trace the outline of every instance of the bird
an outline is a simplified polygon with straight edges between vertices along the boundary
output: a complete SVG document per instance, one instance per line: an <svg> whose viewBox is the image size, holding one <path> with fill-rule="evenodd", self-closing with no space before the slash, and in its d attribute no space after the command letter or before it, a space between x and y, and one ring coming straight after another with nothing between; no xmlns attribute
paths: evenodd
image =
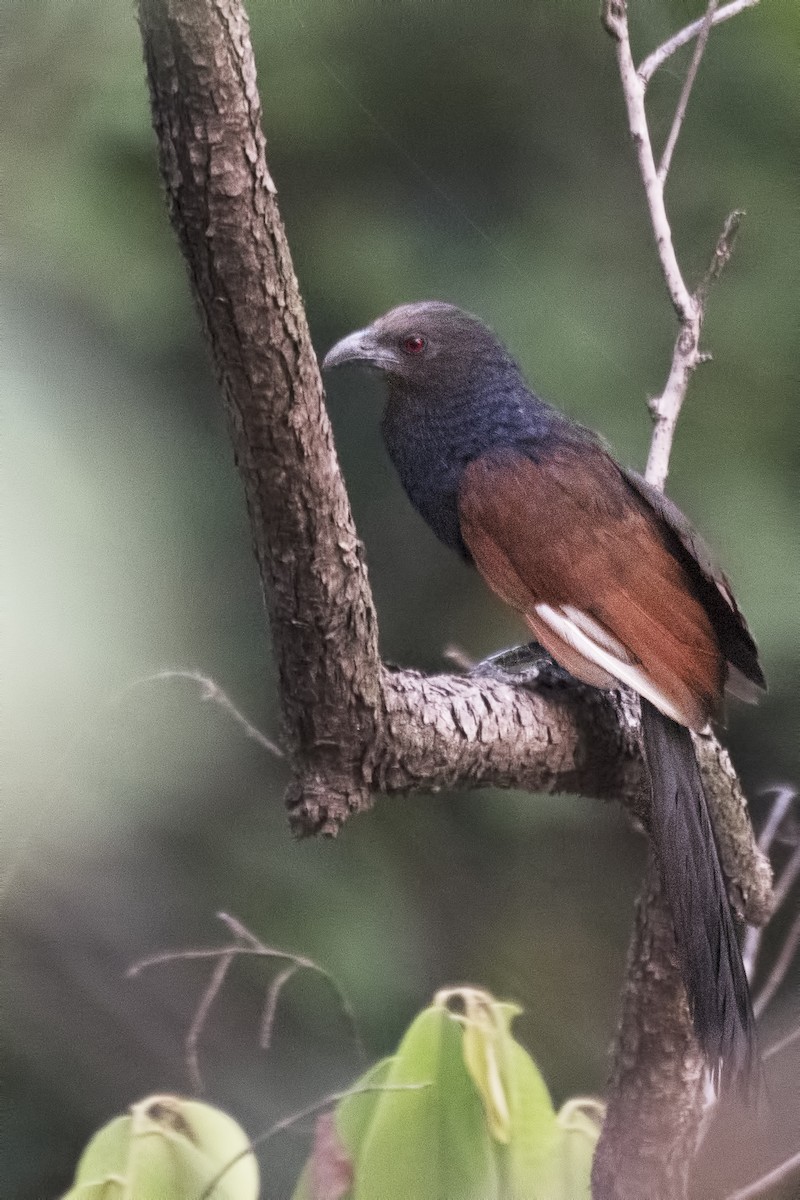
<svg viewBox="0 0 800 1200"><path fill-rule="evenodd" d="M713 826L691 736L722 717L726 692L753 703L766 688L757 648L729 584L702 538L675 504L640 475L618 463L601 437L538 397L505 345L482 320L452 304L430 300L400 305L333 345L321 363L324 370L357 363L380 373L386 380L387 401L381 424L384 443L411 503L440 540L476 568L489 588L521 616L539 644L574 678L601 689L626 685L640 696L642 741L650 785L649 831L673 925L678 957L695 1034L715 1090L752 1098L761 1071L751 999Z"/></svg>

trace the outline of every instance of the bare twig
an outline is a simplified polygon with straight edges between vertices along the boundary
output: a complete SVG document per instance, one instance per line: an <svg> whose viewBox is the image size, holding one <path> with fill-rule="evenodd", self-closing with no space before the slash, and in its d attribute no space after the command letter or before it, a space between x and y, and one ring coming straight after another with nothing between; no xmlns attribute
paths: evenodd
<svg viewBox="0 0 800 1200"><path fill-rule="evenodd" d="M431 1081L421 1081L414 1083L401 1083L395 1084L381 1083L352 1087L339 1092L332 1093L311 1105L278 1121L266 1131L254 1138L250 1148L254 1148L263 1144L268 1140L303 1120L320 1112L344 1100L357 1095L379 1092L420 1091L431 1087Z"/></svg>
<svg viewBox="0 0 800 1200"><path fill-rule="evenodd" d="M199 1063L199 1043L212 1005L221 988L230 967L236 955L236 951L232 950L227 954L220 956L216 963L209 982L201 998L187 1035L185 1045L187 1066L193 1088L199 1094L203 1094L204 1088Z"/></svg>
<svg viewBox="0 0 800 1200"><path fill-rule="evenodd" d="M774 888L774 902L776 911L782 906L786 899L790 890L800 875L800 842L789 859L780 872Z"/></svg>
<svg viewBox="0 0 800 1200"><path fill-rule="evenodd" d="M256 936L235 916L224 911L220 911L216 913L218 921L219 920L230 929L231 933L236 937L256 951L261 952L266 949Z"/></svg>
<svg viewBox="0 0 800 1200"><path fill-rule="evenodd" d="M727 1200L754 1200L758 1197L765 1195L769 1189L791 1178L796 1171L800 1171L800 1151L774 1169L747 1186L728 1195Z"/></svg>
<svg viewBox="0 0 800 1200"><path fill-rule="evenodd" d="M274 1009L277 1005L280 992L292 974L299 970L309 970L321 976L335 993L339 1006L351 1029L352 1038L358 1059L362 1064L366 1063L367 1056L359 1030L355 1012L348 997L333 975L314 961L304 956L279 953L289 961L289 967L278 976L271 986L266 999L261 1028L260 1043L264 1049L268 1049L274 1020ZM270 957L276 955L274 949L264 944L236 918L230 914L219 912L217 917L229 926L235 936L248 943L254 954Z"/></svg>
<svg viewBox="0 0 800 1200"><path fill-rule="evenodd" d="M702 22L702 26L698 34L694 51L679 98L671 127L663 149L657 172L658 180L664 188L676 143L682 127L691 93L710 33L714 15L718 7L718 0L710 0Z"/></svg>
<svg viewBox="0 0 800 1200"><path fill-rule="evenodd" d="M768 855L777 836L784 819L788 814L797 796L796 788L788 785L782 785L774 789L775 796L767 819L758 838L759 849Z"/></svg>
<svg viewBox="0 0 800 1200"><path fill-rule="evenodd" d="M743 213L736 209L727 218L708 267L695 292L695 310L693 315L682 323L673 351L673 356L667 382L661 395L650 400L649 407L654 419L654 429L645 474L647 479L662 490L666 482L673 439L679 416L694 370L711 356L699 350L699 340L705 313L705 305L709 289L716 280L732 254L735 239Z"/></svg>
<svg viewBox="0 0 800 1200"><path fill-rule="evenodd" d="M793 960L800 942L800 912L795 918L784 940L780 953L777 957L758 995L754 998L753 1007L756 1017L760 1017L768 1006L781 984Z"/></svg>
<svg viewBox="0 0 800 1200"><path fill-rule="evenodd" d="M676 339L666 385L660 395L648 402L654 425L644 477L663 491L669 471L669 457L675 435L675 430L691 379L698 366L711 358L698 347L705 314L705 302L712 284L717 280L732 253L742 214L741 210L737 209L727 217L705 273L694 294L694 311L691 317L681 321L680 331Z"/></svg>
<svg viewBox="0 0 800 1200"><path fill-rule="evenodd" d="M717 281L732 255L741 221L745 214L743 210L735 210L727 217L716 244L714 252L708 267L694 293L703 312L711 286Z"/></svg>
<svg viewBox="0 0 800 1200"><path fill-rule="evenodd" d="M118 702L135 689L154 682L181 680L197 684L201 691L201 700L212 703L228 714L249 738L257 742L261 747L274 756L282 758L284 753L279 746L265 735L246 717L214 679L197 670L177 669L165 669L134 680L119 692L114 701Z"/></svg>
<svg viewBox="0 0 800 1200"><path fill-rule="evenodd" d="M789 813L796 798L796 792L794 788L785 785L775 789L775 795L766 821L758 839L759 850L768 857L785 818ZM759 925L749 924L742 945L742 956L747 976L751 983L754 977L764 933L765 923ZM778 908L777 894L773 895L774 912Z"/></svg>
<svg viewBox="0 0 800 1200"><path fill-rule="evenodd" d="M763 1057L765 1059L771 1058L781 1052L796 1041L800 1040L800 1026L797 1027L772 1045L764 1052Z"/></svg>
<svg viewBox="0 0 800 1200"><path fill-rule="evenodd" d="M629 128L636 152L664 279L678 317L684 325L693 323L697 316L697 306L684 281L675 253L671 230L665 206L664 191L655 163L645 107L645 87L638 75L632 58L625 0L604 0L603 13L604 25L615 41L618 65L628 117Z"/></svg>
<svg viewBox="0 0 800 1200"><path fill-rule="evenodd" d="M691 23L670 38L645 58L638 69L638 75L646 86L655 73L675 52L698 36L704 27L705 16ZM746 9L755 6L760 0L733 0L721 8L717 8L712 17L712 26L715 26L737 15Z"/></svg>
<svg viewBox="0 0 800 1200"><path fill-rule="evenodd" d="M291 964L278 974L269 987L262 1016L259 1044L262 1050L266 1051L270 1048L272 1035L279 997L283 988L300 968L295 964Z"/></svg>
<svg viewBox="0 0 800 1200"><path fill-rule="evenodd" d="M210 981L203 991L186 1039L187 1066L193 1085L197 1091L202 1091L202 1077L199 1067L199 1045L210 1011L234 959L241 956L283 960L289 965L279 973L268 989L258 1042L264 1050L269 1048L276 1007L281 990L291 976L299 970L309 970L321 976L333 991L342 1012L350 1027L354 1046L360 1064L366 1063L366 1054L351 1003L334 976L310 958L265 945L236 918L221 911L217 916L231 931L235 939L233 943L222 947L162 951L138 960L126 970L127 977L132 978L155 966L191 961L209 961L215 964Z"/></svg>
<svg viewBox="0 0 800 1200"><path fill-rule="evenodd" d="M136 978L144 971L156 966L167 965L178 962L205 961L214 961L224 957L231 953L231 946L224 946L206 949L165 951L141 958L127 968L126 973L126 978ZM236 954L240 955L261 957L260 952L251 947L241 946L236 948ZM280 952L276 952L276 957L284 957Z"/></svg>
<svg viewBox="0 0 800 1200"><path fill-rule="evenodd" d="M754 1011L757 1017L762 1015L780 986L793 960L800 941L800 914L798 914L789 929L779 953L754 1001ZM783 865L773 889L773 916L785 903L800 874L800 843L798 843L788 861ZM742 953L746 971L750 980L754 977L762 944L765 925L758 927L749 925L745 936ZM776 837L780 828L780 823L775 823L771 841ZM790 800L794 798L794 793L789 791ZM779 793L778 800L782 799L784 793ZM778 807L777 800L772 812Z"/></svg>
<svg viewBox="0 0 800 1200"><path fill-rule="evenodd" d="M630 45L626 0L604 0L603 22L615 42L620 76L627 110L629 127L636 151L654 236L665 282L680 323L667 382L661 395L651 400L649 406L655 422L645 474L647 479L662 490L666 481L674 432L690 380L696 368L708 358L699 345L708 290L730 258L741 215L738 210L729 216L718 240L710 265L693 295L689 292L677 260L664 195L665 170L656 168L645 107L645 84L634 66ZM696 70L688 73L668 142L670 158L679 132ZM693 62L698 64L705 42L699 40ZM717 7L712 0L700 26L708 24L708 12Z"/></svg>
<svg viewBox="0 0 800 1200"><path fill-rule="evenodd" d="M697 348L700 324L699 316L682 327L675 343L672 362L666 384L661 395L650 400L649 407L654 420L654 428L644 476L662 491L667 479L670 454L678 419L687 391L689 379L695 368L702 361Z"/></svg>

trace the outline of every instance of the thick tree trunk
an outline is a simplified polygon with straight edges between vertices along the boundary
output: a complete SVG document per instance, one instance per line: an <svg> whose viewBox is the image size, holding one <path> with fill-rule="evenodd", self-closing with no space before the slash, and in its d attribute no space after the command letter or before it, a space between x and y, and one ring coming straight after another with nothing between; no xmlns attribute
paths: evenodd
<svg viewBox="0 0 800 1200"><path fill-rule="evenodd" d="M686 1195L691 1164L698 1143L704 1106L704 1063L694 1038L678 961L670 914L660 888L658 865L651 854L642 893L637 903L634 934L631 945L607 1113L593 1165L592 1189L594 1200L669 1200Z"/></svg>

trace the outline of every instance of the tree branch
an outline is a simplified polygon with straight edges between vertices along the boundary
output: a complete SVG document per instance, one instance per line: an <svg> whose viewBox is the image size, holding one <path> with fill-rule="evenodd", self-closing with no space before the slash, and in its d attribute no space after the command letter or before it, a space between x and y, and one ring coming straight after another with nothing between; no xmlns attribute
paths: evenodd
<svg viewBox="0 0 800 1200"><path fill-rule="evenodd" d="M610 1101L593 1165L592 1192L593 1200L642 1200L646 1196L664 1200L685 1196L705 1098L705 1064L693 1033L668 905L662 895L658 863L650 854L644 887L637 904L634 933L629 953L620 1024L609 1091Z"/></svg>
<svg viewBox="0 0 800 1200"><path fill-rule="evenodd" d="M684 325L690 324L697 318L696 305L685 283L676 257L664 197L664 191L655 163L645 108L645 87L636 70L630 46L627 17L627 3L623 0L604 0L603 23L615 42L618 66L627 111L629 128L636 152L664 279L677 315Z"/></svg>
<svg viewBox="0 0 800 1200"><path fill-rule="evenodd" d="M790 813L797 796L794 788L784 785L775 788L774 798L767 818L758 838L758 849L772 862L771 851L774 843L777 839L785 818ZM764 924L748 926L742 947L742 955L746 972L751 984L755 976L756 967L763 937ZM777 910L788 893L789 887L782 889L779 884L773 890L773 913ZM791 860L787 867L791 869ZM796 846L795 854L799 851Z"/></svg>
<svg viewBox="0 0 800 1200"><path fill-rule="evenodd" d="M670 453L676 424L693 372L709 356L701 352L699 345L708 291L730 257L742 214L739 210L729 215L718 241L710 266L694 293L689 292L677 260L664 198L664 184L674 144L680 130L694 75L690 68L676 112L667 146L668 154L663 173L655 164L645 106L645 83L634 65L630 44L626 0L604 0L603 23L614 40L631 136L635 146L653 232L665 282L680 323L667 382L661 396L651 399L649 407L654 418L654 430L646 470L647 479L662 490L666 482ZM708 10L697 31L708 23ZM696 52L692 65L699 64L700 54ZM704 43L697 43L700 52Z"/></svg>
<svg viewBox="0 0 800 1200"><path fill-rule="evenodd" d="M747 1186L729 1195L725 1200L756 1200L760 1197L766 1199L771 1189L788 1180L794 1175L800 1173L800 1151L775 1168Z"/></svg>
<svg viewBox="0 0 800 1200"><path fill-rule="evenodd" d="M637 73L646 87L655 72L673 55L683 46L687 44L700 34L707 18L702 17L684 28L670 38L644 59L639 68ZM721 8L717 8L712 17L711 23L712 27L730 19L748 8L757 5L760 0L733 0Z"/></svg>
<svg viewBox="0 0 800 1200"><path fill-rule="evenodd" d="M383 665L378 654L377 621L364 562L333 445L321 384L268 166L247 20L239 0L139 0L139 14L162 171L169 203L224 400L237 463L243 479L253 539L278 665L286 751L293 775L286 796L295 832L334 834L351 813L369 808L372 793L489 785L618 799L646 825L649 813L635 702L627 693L603 693L542 671L536 691L495 678L450 674L431 677ZM641 904L626 1000L626 1014L634 1009L633 996L651 995L660 1015L659 1034L649 1037L626 1015L613 1086L627 1090L637 1070L649 1128L655 1133L657 1108L678 1089L681 1102L670 1130L671 1146L685 1152L687 1114L696 1108L698 1066L690 1051L686 1008L664 998L678 994L674 967L659 981L657 962L675 959L668 919L652 878ZM771 905L769 871L753 840L738 782L718 741L702 738L701 760L733 900L754 924L765 919ZM618 53L665 278L674 304L692 338L672 367L688 377L697 361L701 308L687 290L677 265L644 115L644 88L633 67L626 27ZM608 25L618 23L624 4L606 4ZM656 1043L663 1045L656 1071L653 1056ZM623 1128L611 1103L611 1126Z"/></svg>
<svg viewBox="0 0 800 1200"><path fill-rule="evenodd" d="M691 62L685 78L672 123L661 157L657 172L658 179L663 189L670 168L672 157L686 113L688 102L705 49L711 29L714 15L718 7L718 0L710 0L697 39Z"/></svg>

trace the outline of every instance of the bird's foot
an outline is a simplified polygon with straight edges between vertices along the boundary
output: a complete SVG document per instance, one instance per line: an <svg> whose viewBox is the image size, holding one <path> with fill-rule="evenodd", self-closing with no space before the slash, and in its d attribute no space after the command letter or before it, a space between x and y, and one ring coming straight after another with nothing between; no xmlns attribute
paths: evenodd
<svg viewBox="0 0 800 1200"><path fill-rule="evenodd" d="M470 670L471 675L496 678L502 681L525 685L562 683L572 677L555 662L548 652L536 640L525 644L512 647L493 653L474 665Z"/></svg>

